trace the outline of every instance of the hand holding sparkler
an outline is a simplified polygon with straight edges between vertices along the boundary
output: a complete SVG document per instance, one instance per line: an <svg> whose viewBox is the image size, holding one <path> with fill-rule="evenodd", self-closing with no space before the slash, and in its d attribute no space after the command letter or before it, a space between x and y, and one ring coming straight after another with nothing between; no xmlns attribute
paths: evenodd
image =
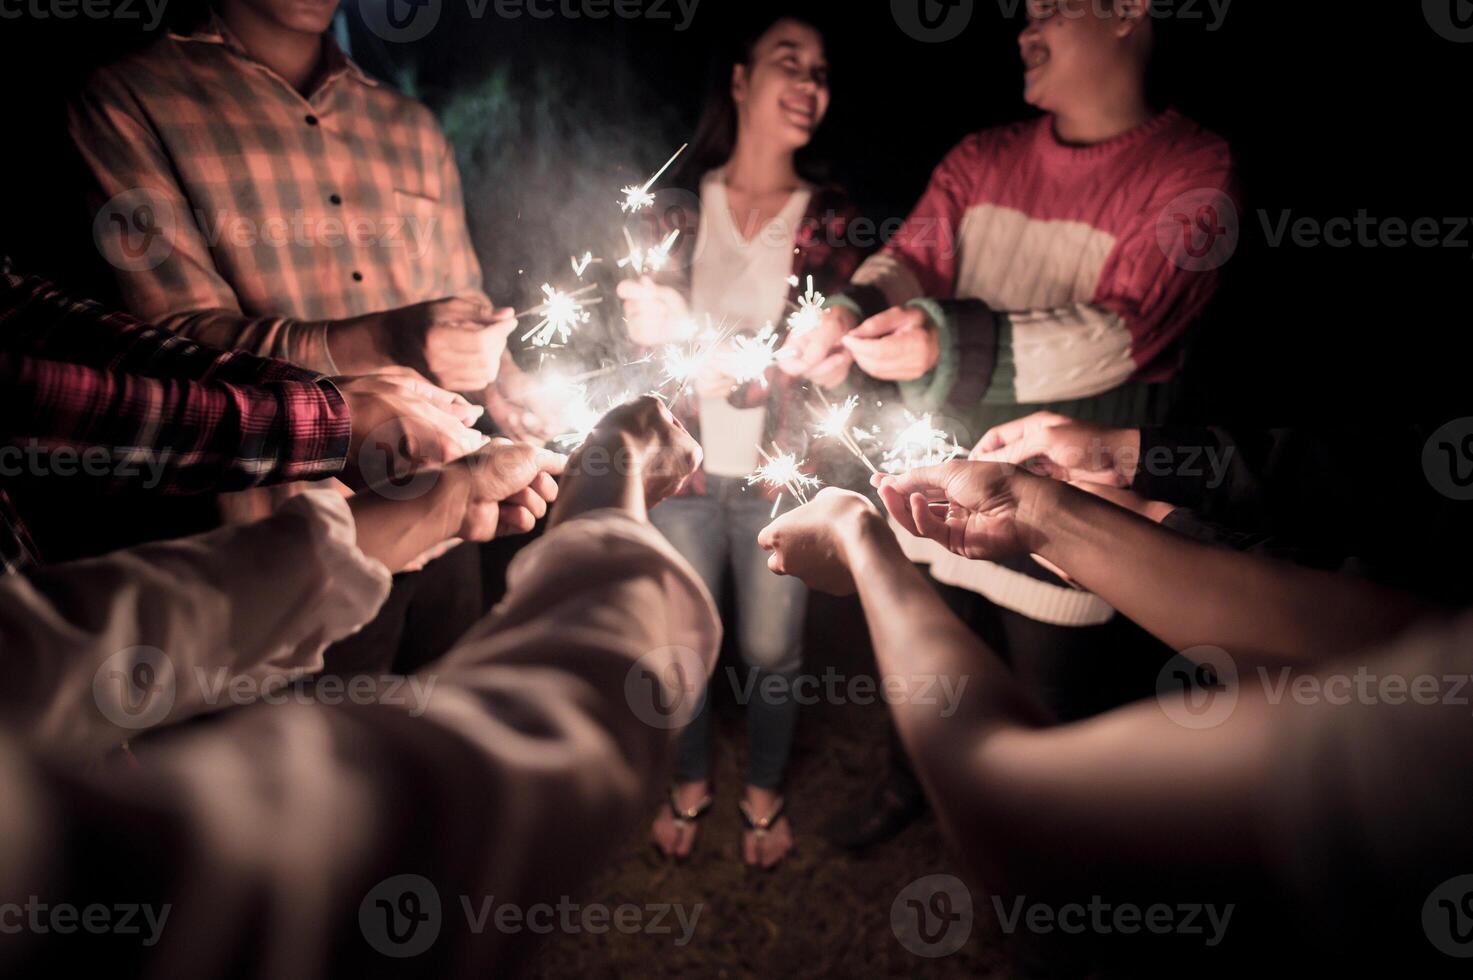
<svg viewBox="0 0 1473 980"><path fill-rule="evenodd" d="M826 388L836 387L846 379L853 362L852 356L841 343L846 333L858 326L858 317L847 308L835 306L825 309L816 316L811 310L803 315L802 323L806 329L790 333L784 343L778 365L788 376L805 377Z"/></svg>
<svg viewBox="0 0 1473 980"><path fill-rule="evenodd" d="M684 297L678 290L658 284L645 275L638 279L624 280L618 284L617 293L623 304L628 334L635 343L645 347L657 347L689 341L694 332L688 305Z"/></svg>
<svg viewBox="0 0 1473 980"><path fill-rule="evenodd" d="M942 465L915 469L898 476L874 477L873 482L891 516L912 535L932 539L956 554L971 559L1001 560L1037 552L1042 546L1041 534L1023 515L1036 513L1035 496L1048 481L1009 465L955 460Z"/></svg>
<svg viewBox="0 0 1473 980"><path fill-rule="evenodd" d="M871 377L886 381L912 381L922 377L936 366L940 356L939 330L924 310L913 307L894 307L868 319L844 336L842 342L860 368Z"/></svg>
<svg viewBox="0 0 1473 980"><path fill-rule="evenodd" d="M768 568L776 574L795 576L815 590L838 596L852 595L857 591L846 547L857 535L867 532L887 536L891 533L873 505L861 495L836 488L824 488L811 502L780 517L761 532L758 538L758 545L770 553Z"/></svg>
<svg viewBox="0 0 1473 980"><path fill-rule="evenodd" d="M446 298L333 323L328 334L329 352L343 374L367 374L395 365L425 371L442 387L455 392L478 393L496 380L509 334L516 328L512 310L496 308L485 298Z"/></svg>
<svg viewBox="0 0 1473 980"><path fill-rule="evenodd" d="M601 418L568 464L568 474L553 525L595 508L614 507L630 510L643 518L647 508L676 493L699 467L702 457L700 445L658 399L645 395L617 407Z"/></svg>

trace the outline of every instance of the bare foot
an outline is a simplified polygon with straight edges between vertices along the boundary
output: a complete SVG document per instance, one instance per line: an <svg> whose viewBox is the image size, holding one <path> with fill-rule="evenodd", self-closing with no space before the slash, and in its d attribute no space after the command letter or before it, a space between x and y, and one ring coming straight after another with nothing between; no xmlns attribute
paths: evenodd
<svg viewBox="0 0 1473 980"><path fill-rule="evenodd" d="M696 837L696 820L679 820L668 801L660 807L652 828L652 836L656 845L666 857L683 859L691 855ZM702 781L677 785L674 790L675 804L685 813L704 809L710 805L710 783Z"/></svg>
<svg viewBox="0 0 1473 980"><path fill-rule="evenodd" d="M745 829L743 835L743 861L750 866L770 869L780 862L794 847L794 838L788 818L784 815L779 817L764 830ZM743 806L748 817L759 826L779 808L781 797L776 791L747 786Z"/></svg>

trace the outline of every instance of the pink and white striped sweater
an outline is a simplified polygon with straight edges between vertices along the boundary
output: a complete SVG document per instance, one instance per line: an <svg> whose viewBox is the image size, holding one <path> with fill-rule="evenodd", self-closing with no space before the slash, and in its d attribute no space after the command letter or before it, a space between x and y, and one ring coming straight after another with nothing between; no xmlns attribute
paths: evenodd
<svg viewBox="0 0 1473 980"><path fill-rule="evenodd" d="M914 304L926 308L941 330L942 358L930 375L906 386L907 399L921 407L969 414L979 405L1033 405L1095 397L1130 382L1168 381L1180 367L1184 335L1216 289L1218 268L1231 254L1237 238L1237 194L1228 144L1173 109L1102 145L1068 146L1054 136L1051 116L970 135L941 162L924 196L891 242L857 271L843 301L866 317L892 306Z"/></svg>

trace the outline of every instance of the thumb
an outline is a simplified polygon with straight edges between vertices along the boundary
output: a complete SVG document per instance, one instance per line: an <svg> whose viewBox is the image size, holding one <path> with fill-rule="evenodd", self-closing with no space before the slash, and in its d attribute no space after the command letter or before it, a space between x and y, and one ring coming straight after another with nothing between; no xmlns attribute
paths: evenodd
<svg viewBox="0 0 1473 980"><path fill-rule="evenodd" d="M866 320L847 334L845 338L874 339L887 336L899 328L901 316L905 311L897 307L885 311Z"/></svg>

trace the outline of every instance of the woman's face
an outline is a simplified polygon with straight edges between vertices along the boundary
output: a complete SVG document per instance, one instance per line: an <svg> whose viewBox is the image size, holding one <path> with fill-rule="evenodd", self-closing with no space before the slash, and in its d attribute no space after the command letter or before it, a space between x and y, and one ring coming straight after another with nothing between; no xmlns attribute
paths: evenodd
<svg viewBox="0 0 1473 980"><path fill-rule="evenodd" d="M826 115L830 100L827 63L822 38L816 30L797 21L783 20L772 27L755 46L750 65L737 65L733 78L733 97L738 109L740 130L797 149L809 143Z"/></svg>

